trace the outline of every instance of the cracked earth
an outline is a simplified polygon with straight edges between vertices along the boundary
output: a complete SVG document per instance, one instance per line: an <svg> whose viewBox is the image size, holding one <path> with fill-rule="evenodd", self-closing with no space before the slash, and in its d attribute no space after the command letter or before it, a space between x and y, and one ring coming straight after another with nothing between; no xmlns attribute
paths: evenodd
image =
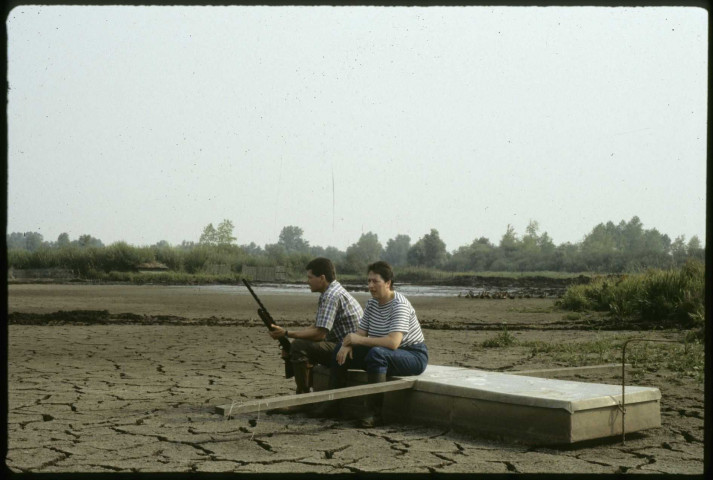
<svg viewBox="0 0 713 480"><path fill-rule="evenodd" d="M660 388L662 427L628 435L623 445L620 437L566 446L546 447L503 443L442 429L411 424L392 424L362 430L349 421L257 412L228 419L214 413L215 406L292 393L293 384L281 377L282 366L277 349L260 324L250 322L258 317L248 299L202 291L136 287L53 286L10 286L9 311L42 314L64 310L107 309L113 314L130 311L137 316L161 314L183 318L185 323L215 315L224 320L217 325L103 324L9 325L9 412L7 465L15 472L302 472L335 473L401 472L558 473L703 473L703 436L704 406L702 381L663 371L642 373L635 383ZM431 354L431 363L490 369L533 369L560 366L513 348L475 351L471 345L493 336L493 331L424 329ZM437 300L419 299L414 305L426 324L434 320L456 323L475 317L481 322L517 321L535 323L561 319L561 313L521 313L551 300L513 300L508 303L470 303L461 299ZM287 325L307 325L318 297L283 295L262 298L277 320ZM515 333L522 340L585 341L620 332L558 331L527 330ZM575 380L617 384L622 379L615 372L580 375Z"/></svg>

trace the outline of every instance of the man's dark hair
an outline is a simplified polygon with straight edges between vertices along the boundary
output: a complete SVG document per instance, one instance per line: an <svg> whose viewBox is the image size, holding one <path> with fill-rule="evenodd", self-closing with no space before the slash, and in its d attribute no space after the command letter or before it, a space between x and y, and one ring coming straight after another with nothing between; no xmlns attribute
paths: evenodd
<svg viewBox="0 0 713 480"><path fill-rule="evenodd" d="M305 268L307 270L311 270L313 275L318 276L325 275L326 280L330 283L336 279L336 273L335 268L331 260L327 258L322 257L318 257L310 261Z"/></svg>
<svg viewBox="0 0 713 480"><path fill-rule="evenodd" d="M392 291L394 287L393 282L394 274L391 265L385 261L378 261L368 265L368 272L373 272L380 275L382 279L386 282L391 281L390 288Z"/></svg>

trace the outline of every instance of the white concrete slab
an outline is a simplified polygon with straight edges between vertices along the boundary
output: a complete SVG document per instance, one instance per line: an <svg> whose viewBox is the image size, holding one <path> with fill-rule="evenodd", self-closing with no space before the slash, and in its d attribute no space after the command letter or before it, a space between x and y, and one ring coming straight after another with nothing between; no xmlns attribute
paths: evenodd
<svg viewBox="0 0 713 480"><path fill-rule="evenodd" d="M394 377L414 381L412 388L384 394L384 415L392 420L437 425L511 442L541 445L575 443L581 441L622 435L621 385L614 385L563 380L509 373L483 371L459 367L429 365L423 375ZM660 427L660 390L653 387L625 386L626 433ZM328 374L326 368L314 367L314 385L317 390L326 388ZM366 375L361 371L349 371L349 386L366 383ZM347 399L342 406L342 412L359 411L360 405Z"/></svg>
<svg viewBox="0 0 713 480"><path fill-rule="evenodd" d="M560 408L572 413L579 411L621 405L621 385L601 384L524 376L447 366L429 365L424 373L418 376L396 377L406 379L416 379L414 390L452 396L521 405L548 408ZM653 387L625 386L626 405L660 400L661 396L659 389Z"/></svg>

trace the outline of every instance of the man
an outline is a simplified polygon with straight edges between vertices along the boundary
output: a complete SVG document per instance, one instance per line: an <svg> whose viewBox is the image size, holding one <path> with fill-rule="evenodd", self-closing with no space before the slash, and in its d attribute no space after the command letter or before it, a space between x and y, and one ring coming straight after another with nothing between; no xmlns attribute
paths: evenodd
<svg viewBox="0 0 713 480"><path fill-rule="evenodd" d="M293 340L288 360L292 362L297 394L309 393L311 385L311 367L317 363L327 366L331 366L334 348L342 342L345 336L357 330L358 323L364 313L361 307L336 279L335 268L330 259L320 257L314 259L307 264L307 282L312 292L320 292L315 324L302 330L289 331L275 324L269 334L274 339L285 337Z"/></svg>

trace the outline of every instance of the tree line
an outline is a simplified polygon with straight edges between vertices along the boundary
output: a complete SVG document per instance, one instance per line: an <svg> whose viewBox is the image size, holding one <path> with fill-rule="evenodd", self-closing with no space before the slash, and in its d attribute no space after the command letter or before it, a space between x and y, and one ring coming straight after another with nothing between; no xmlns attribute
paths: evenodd
<svg viewBox="0 0 713 480"><path fill-rule="evenodd" d="M172 271L192 274L205 272L211 265L228 265L231 272L239 273L243 265L283 265L299 276L308 260L317 256L330 257L340 273L362 274L369 263L379 259L386 260L396 267L415 267L453 272L484 272L488 271L527 272L539 271L620 273L640 271L650 268L665 268L680 267L689 259L704 261L704 249L697 235L688 240L682 235L672 239L654 228L645 229L639 218L635 216L629 221L599 223L578 243L555 244L546 232L541 233L538 222L531 220L523 235L518 235L510 224L496 244L485 237L477 237L470 243L449 252L437 229L432 229L414 242L408 235L400 234L382 244L376 233L367 232L345 250L313 245L303 238L303 230L297 226L284 226L276 243L260 246L253 243L238 245L233 223L226 219L215 226L211 223L204 228L197 242L185 241L175 246L164 240L149 246L132 246L122 241L106 246L98 239L86 234L72 241L67 233L63 233L54 241L47 241L37 232L14 232L6 235L9 268L66 268L88 276L93 272L136 271L140 265L158 262L165 265Z"/></svg>

